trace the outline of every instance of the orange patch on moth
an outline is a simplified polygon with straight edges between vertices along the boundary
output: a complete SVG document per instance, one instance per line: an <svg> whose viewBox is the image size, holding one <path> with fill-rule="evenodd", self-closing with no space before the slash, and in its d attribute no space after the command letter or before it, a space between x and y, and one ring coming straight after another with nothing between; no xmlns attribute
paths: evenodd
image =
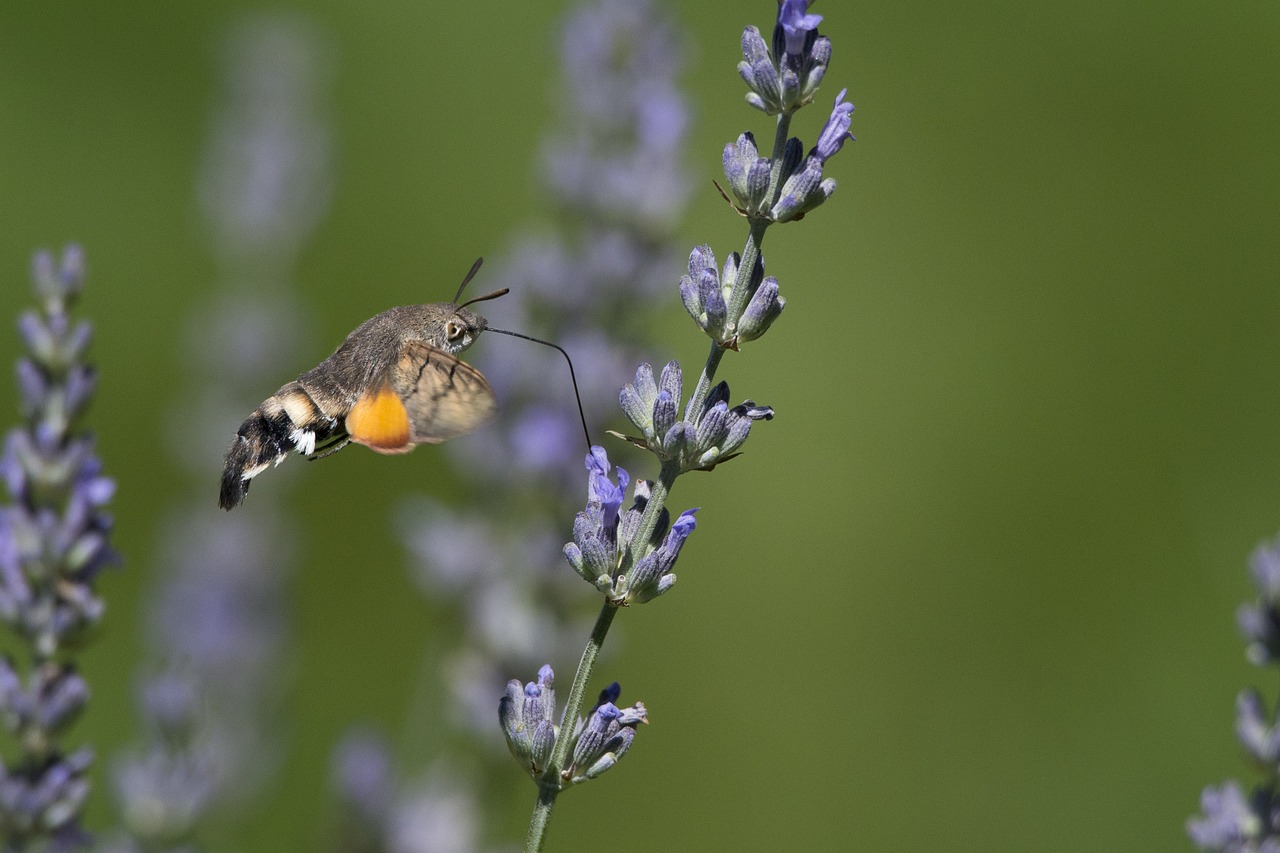
<svg viewBox="0 0 1280 853"><path fill-rule="evenodd" d="M352 441L366 446L380 453L402 453L411 450L413 446L410 442L410 423L407 411L399 397L390 387L384 386L376 391L368 393L359 399L345 419L345 427Z"/></svg>

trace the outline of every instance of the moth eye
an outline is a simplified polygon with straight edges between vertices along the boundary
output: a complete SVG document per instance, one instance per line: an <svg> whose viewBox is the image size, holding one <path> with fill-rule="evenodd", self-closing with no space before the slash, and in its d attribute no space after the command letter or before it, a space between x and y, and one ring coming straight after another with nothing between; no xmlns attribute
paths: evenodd
<svg viewBox="0 0 1280 853"><path fill-rule="evenodd" d="M452 319L446 322L445 330L446 338L451 341L456 339L462 335L464 331L464 326L456 320Z"/></svg>

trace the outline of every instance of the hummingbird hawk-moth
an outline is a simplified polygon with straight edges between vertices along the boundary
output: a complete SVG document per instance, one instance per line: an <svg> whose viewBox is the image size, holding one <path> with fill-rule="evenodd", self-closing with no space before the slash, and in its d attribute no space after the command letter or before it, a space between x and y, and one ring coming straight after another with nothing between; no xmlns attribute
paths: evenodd
<svg viewBox="0 0 1280 853"><path fill-rule="evenodd" d="M274 392L244 421L226 454L218 504L227 511L243 502L253 478L271 465L280 463L292 451L312 459L327 456L354 442L384 454L406 453L419 444L442 442L476 429L492 417L496 408L495 394L481 372L458 358L486 329L532 340L527 336L490 327L486 319L466 306L505 295L505 289L458 304L458 299L483 260L477 260L461 284L454 302L404 306L382 312L356 328L326 360Z"/></svg>

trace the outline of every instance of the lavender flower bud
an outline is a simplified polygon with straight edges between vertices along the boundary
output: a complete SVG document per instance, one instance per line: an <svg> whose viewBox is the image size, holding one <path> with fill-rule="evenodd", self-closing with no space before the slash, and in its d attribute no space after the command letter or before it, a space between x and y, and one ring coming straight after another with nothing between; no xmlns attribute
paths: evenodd
<svg viewBox="0 0 1280 853"><path fill-rule="evenodd" d="M549 664L539 669L537 681L522 686L518 680L511 680L499 704L499 721L510 750L520 764L536 779L545 771L555 739L553 716L555 711L555 694L551 686L554 680L554 674Z"/></svg>
<svg viewBox="0 0 1280 853"><path fill-rule="evenodd" d="M670 392L665 389L659 392L653 411L653 429L656 436L661 437L655 451L662 455L662 446L676 422L678 398L673 398Z"/></svg>
<svg viewBox="0 0 1280 853"><path fill-rule="evenodd" d="M768 193L771 163L768 158L760 157L752 134L748 132L740 135L736 142L725 146L723 157L723 167L727 183L737 202L740 212L748 216L758 216L763 212Z"/></svg>
<svg viewBox="0 0 1280 853"><path fill-rule="evenodd" d="M672 571L684 543L696 527L695 514L698 508L683 511L670 527L661 546L644 557L632 570L627 599L627 604L643 604L664 593L674 585L676 578Z"/></svg>
<svg viewBox="0 0 1280 853"><path fill-rule="evenodd" d="M574 748L571 767L564 772L573 785L595 778L614 766L629 749L634 739L636 726L647 721L647 711L641 702L626 709L620 709L610 700L597 705L580 729ZM618 694L615 690L613 694L615 700Z"/></svg>
<svg viewBox="0 0 1280 853"><path fill-rule="evenodd" d="M834 192L836 185L835 179L822 179L822 162L815 157L808 157L802 168L794 174L785 182L779 199L770 212L773 219L778 222L800 220L806 213L820 205Z"/></svg>
<svg viewBox="0 0 1280 853"><path fill-rule="evenodd" d="M773 277L766 277L749 302L738 324L737 343L742 343L756 339L763 335L782 312L785 306L785 299L779 296L779 287L777 279Z"/></svg>
<svg viewBox="0 0 1280 853"><path fill-rule="evenodd" d="M659 393L650 364L642 363L637 370L635 381L625 386L620 395L620 406L629 419L642 433L646 439L653 440L655 433L653 422L653 410Z"/></svg>
<svg viewBox="0 0 1280 853"><path fill-rule="evenodd" d="M747 103L769 115L775 115L783 111L782 98L782 86L777 69L766 45L758 29L753 26L747 26L742 37L742 49L745 60L738 63L739 74L751 90L746 96Z"/></svg>
<svg viewBox="0 0 1280 853"><path fill-rule="evenodd" d="M723 276L718 272L714 255L708 246L699 246L691 253L689 265L691 271L680 280L680 291L685 307L701 329L718 344L723 347L736 348L736 338L732 333L738 318L728 316L728 305L736 279L738 260L737 253L731 253L726 262ZM672 389L673 398L679 399L679 384Z"/></svg>

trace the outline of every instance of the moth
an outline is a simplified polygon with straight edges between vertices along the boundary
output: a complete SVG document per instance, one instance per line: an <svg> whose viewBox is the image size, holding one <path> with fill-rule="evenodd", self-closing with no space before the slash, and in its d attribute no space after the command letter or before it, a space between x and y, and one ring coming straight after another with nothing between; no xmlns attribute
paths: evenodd
<svg viewBox="0 0 1280 853"><path fill-rule="evenodd" d="M491 419L497 407L494 392L480 371L458 358L486 329L552 346L568 357L564 350L554 344L490 326L485 318L466 306L506 295L507 288L457 304L462 292L484 260L478 259L462 282L453 302L403 306L382 312L356 328L329 357L268 397L242 424L226 454L218 504L227 511L243 502L253 478L294 452L312 459L325 457L354 442L384 454L404 454L420 444L436 444L472 431Z"/></svg>

